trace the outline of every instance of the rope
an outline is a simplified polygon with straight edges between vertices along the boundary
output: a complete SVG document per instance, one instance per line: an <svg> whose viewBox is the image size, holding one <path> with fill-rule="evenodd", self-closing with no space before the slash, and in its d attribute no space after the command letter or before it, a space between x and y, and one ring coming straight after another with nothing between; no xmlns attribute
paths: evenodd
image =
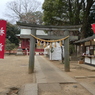
<svg viewBox="0 0 95 95"><path fill-rule="evenodd" d="M31 34L30 33L31 36L40 41L47 42L51 42L49 43L54 42L58 42L66 39L70 37L68 36L67 36L61 39L55 40L44 40L37 37Z"/></svg>

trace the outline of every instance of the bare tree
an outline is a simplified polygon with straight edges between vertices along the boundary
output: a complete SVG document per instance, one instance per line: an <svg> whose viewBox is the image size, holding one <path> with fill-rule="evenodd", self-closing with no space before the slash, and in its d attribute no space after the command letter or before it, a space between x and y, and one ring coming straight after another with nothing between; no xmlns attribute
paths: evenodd
<svg viewBox="0 0 95 95"><path fill-rule="evenodd" d="M41 3L35 0L13 0L15 1L8 2L7 5L7 9L6 16L10 17L12 19L22 21L29 22L30 24L30 22L34 23L35 22L36 24L36 20L34 20L38 17L35 17L34 13L35 13L40 10L41 10ZM41 13L40 11L39 13Z"/></svg>

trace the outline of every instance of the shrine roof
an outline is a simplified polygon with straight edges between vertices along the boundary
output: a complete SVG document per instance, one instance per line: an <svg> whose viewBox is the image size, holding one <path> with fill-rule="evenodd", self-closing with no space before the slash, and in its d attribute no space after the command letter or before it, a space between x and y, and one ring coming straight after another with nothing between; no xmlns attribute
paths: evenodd
<svg viewBox="0 0 95 95"><path fill-rule="evenodd" d="M95 38L95 33L93 36L87 37L87 38L76 41L75 40L75 44L80 43L86 42L91 40Z"/></svg>

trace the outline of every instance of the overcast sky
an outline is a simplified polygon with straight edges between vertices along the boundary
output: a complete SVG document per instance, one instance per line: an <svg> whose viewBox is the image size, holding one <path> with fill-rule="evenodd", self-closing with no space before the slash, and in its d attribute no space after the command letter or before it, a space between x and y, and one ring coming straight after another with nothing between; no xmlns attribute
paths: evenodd
<svg viewBox="0 0 95 95"><path fill-rule="evenodd" d="M4 17L4 13L6 10L5 11L6 7L6 3L14 0L2 0L0 3L0 19L6 19L6 17ZM42 3L45 1L43 0L37 0Z"/></svg>

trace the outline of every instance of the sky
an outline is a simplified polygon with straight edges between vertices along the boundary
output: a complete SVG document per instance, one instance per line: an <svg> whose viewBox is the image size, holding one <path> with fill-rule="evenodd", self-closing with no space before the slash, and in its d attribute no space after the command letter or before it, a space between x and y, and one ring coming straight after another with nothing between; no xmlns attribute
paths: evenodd
<svg viewBox="0 0 95 95"><path fill-rule="evenodd" d="M6 3L11 2L9 1L14 1L12 0L2 0L2 2L0 2L0 19L7 19L4 14L5 14L6 10ZM45 1L43 0L36 0L42 3Z"/></svg>

